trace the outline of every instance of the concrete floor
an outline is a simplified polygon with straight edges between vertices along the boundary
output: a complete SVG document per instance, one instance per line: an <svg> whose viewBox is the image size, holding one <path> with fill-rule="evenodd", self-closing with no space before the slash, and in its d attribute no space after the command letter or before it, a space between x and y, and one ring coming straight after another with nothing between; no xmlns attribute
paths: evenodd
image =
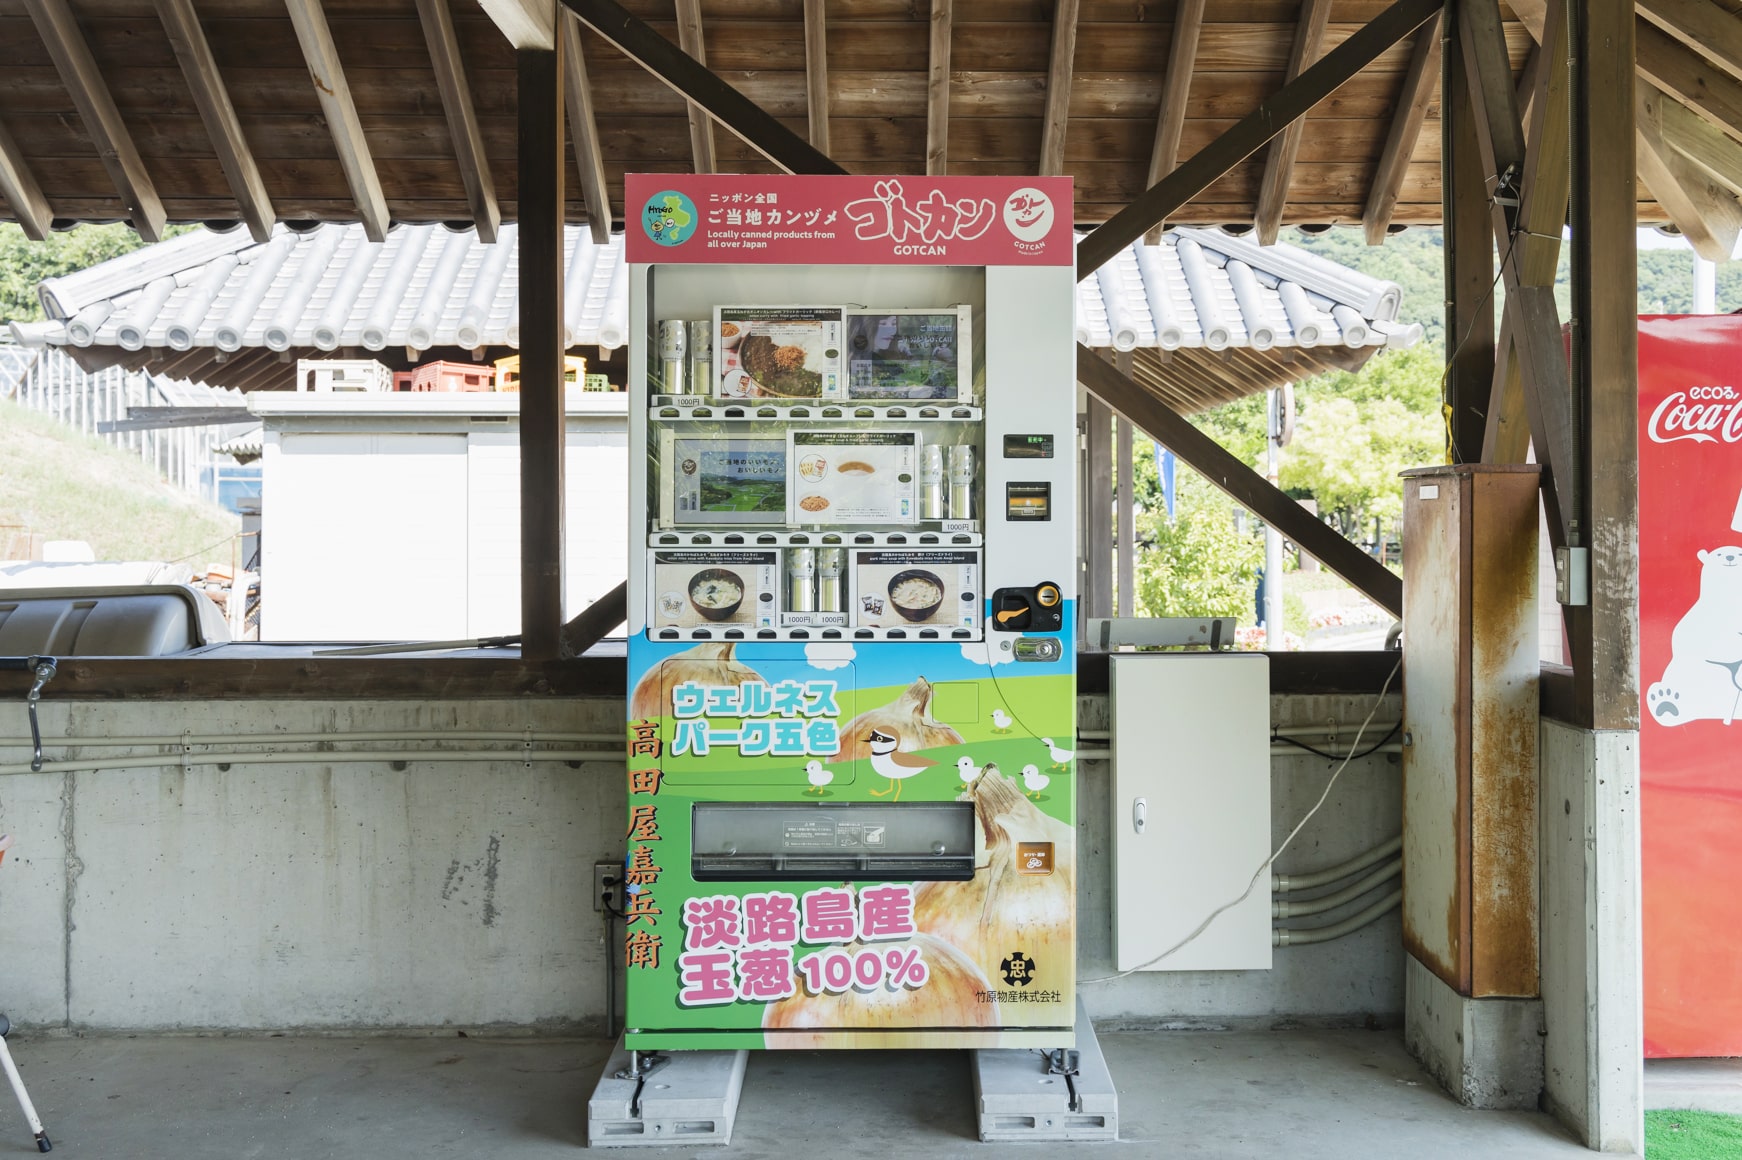
<svg viewBox="0 0 1742 1160"><path fill-rule="evenodd" d="M1656 1059L1645 1062L1645 1106L1649 1109L1694 1109L1731 1114L1742 1114L1742 1059Z"/></svg>
<svg viewBox="0 0 1742 1160"><path fill-rule="evenodd" d="M585 1102L608 1050L600 1040L441 1038L148 1037L53 1039L14 1033L12 1050L60 1155L121 1160L254 1160L258 1158L406 1160L485 1155L501 1160L566 1157L585 1142ZM1569 1157L1584 1154L1543 1114L1472 1112L1454 1105L1407 1056L1396 1032L1300 1031L1279 1033L1119 1032L1100 1036L1120 1093L1123 1142L1070 1149L1134 1156L1351 1160L1364 1157L1457 1158ZM614 1150L600 1155L975 1157L1010 1154L975 1141L968 1062L962 1053L761 1053L752 1056L732 1145L727 1149ZM20 1114L0 1103L0 1157L36 1155ZM1034 1144L1035 1156L1057 1150Z"/></svg>

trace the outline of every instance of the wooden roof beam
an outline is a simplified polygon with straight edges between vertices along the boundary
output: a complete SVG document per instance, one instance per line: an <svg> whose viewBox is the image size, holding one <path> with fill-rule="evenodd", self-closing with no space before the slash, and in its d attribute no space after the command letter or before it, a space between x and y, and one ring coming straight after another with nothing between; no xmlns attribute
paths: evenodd
<svg viewBox="0 0 1742 1160"><path fill-rule="evenodd" d="M567 127L576 162L583 199L586 205L592 240L597 245L609 245L613 220L599 134L583 51L580 20L571 13L564 12L561 17L562 50Z"/></svg>
<svg viewBox="0 0 1742 1160"><path fill-rule="evenodd" d="M1087 389L1239 503L1394 615L1401 616L1402 583L1399 577L1319 519L1160 400L1096 355L1089 347L1077 345L1077 380Z"/></svg>
<svg viewBox="0 0 1742 1160"><path fill-rule="evenodd" d="M1188 102L1206 0L1179 0L1175 14L1167 68L1157 120L1157 129L1145 188L1156 185L1177 167L1179 145ZM1146 240L1150 245L1159 244L1163 223L1157 223L1148 233Z"/></svg>
<svg viewBox="0 0 1742 1160"><path fill-rule="evenodd" d="M1087 277L1151 228L1159 224L1279 133L1284 126L1294 121L1441 10L1441 0L1396 0L1384 11L1331 50L1216 139L1139 196L1132 203L1085 236L1077 248L1078 279Z"/></svg>
<svg viewBox="0 0 1742 1160"><path fill-rule="evenodd" d="M1304 117L1293 120L1270 145L1258 197L1254 221L1258 242L1268 247L1276 242L1288 197L1289 186L1304 127ZM1285 76L1285 83L1292 81L1319 56L1331 7L1331 0L1303 0Z"/></svg>
<svg viewBox="0 0 1742 1160"><path fill-rule="evenodd" d="M1438 83L1442 50L1440 35L1441 14L1436 14L1416 32L1411 56L1396 108L1369 191L1362 220L1366 245L1380 245L1387 235L1410 160L1414 155L1427 109Z"/></svg>
<svg viewBox="0 0 1742 1160"><path fill-rule="evenodd" d="M1080 0L1057 0L1054 14L1038 173L1043 176L1055 176L1064 174L1065 139L1068 125Z"/></svg>
<svg viewBox="0 0 1742 1160"><path fill-rule="evenodd" d="M1742 195L1742 146L1678 102L1666 96L1657 103L1656 116L1663 139L1674 149L1733 192Z"/></svg>
<svg viewBox="0 0 1742 1160"><path fill-rule="evenodd" d="M29 14L127 211L133 228L148 242L160 241L167 220L163 205L80 28L66 0L24 0Z"/></svg>
<svg viewBox="0 0 1742 1160"><path fill-rule="evenodd" d="M320 0L286 0L287 8L354 203L369 241L383 242L391 221L370 149Z"/></svg>
<svg viewBox="0 0 1742 1160"><path fill-rule="evenodd" d="M276 218L276 213L191 0L155 0L157 13L191 91L207 133L251 236L259 243L269 240Z"/></svg>
<svg viewBox="0 0 1742 1160"><path fill-rule="evenodd" d="M1648 21L1640 20L1636 26L1636 71L1660 89L1672 95L1733 139L1742 141L1742 83Z"/></svg>
<svg viewBox="0 0 1742 1160"><path fill-rule="evenodd" d="M11 208L26 236L35 242L45 240L52 227L52 211L21 151L4 124L0 122L0 193Z"/></svg>
<svg viewBox="0 0 1742 1160"><path fill-rule="evenodd" d="M694 171L699 174L712 174L717 170L715 143L711 119L705 110L692 100L687 107ZM699 0L675 0L675 6L680 48L700 65L707 66Z"/></svg>
<svg viewBox="0 0 1742 1160"><path fill-rule="evenodd" d="M786 172L839 175L844 169L754 102L706 68L614 0L560 0L564 6L578 15L588 26L671 89L705 109L717 121Z"/></svg>
<svg viewBox="0 0 1742 1160"><path fill-rule="evenodd" d="M925 170L928 176L947 174L951 63L951 39L953 16L953 0L931 0L927 93L927 125Z"/></svg>
<svg viewBox="0 0 1742 1160"><path fill-rule="evenodd" d="M556 0L478 0L479 4L515 49L554 50L556 42Z"/></svg>
<svg viewBox="0 0 1742 1160"><path fill-rule="evenodd" d="M1728 261L1742 232L1742 206L1730 192L1666 142L1662 132L1661 108L1668 98L1650 82L1642 79L1636 80L1636 126L1638 175L1700 257L1712 262Z"/></svg>
<svg viewBox="0 0 1742 1160"><path fill-rule="evenodd" d="M1736 78L1742 78L1742 22L1735 13L1707 0L1637 0L1637 9L1641 15L1663 32Z"/></svg>
<svg viewBox="0 0 1742 1160"><path fill-rule="evenodd" d="M807 109L810 144L824 154L830 153L830 101L829 97L825 0L804 0L803 10L805 38Z"/></svg>
<svg viewBox="0 0 1742 1160"><path fill-rule="evenodd" d="M481 241L495 243L501 219L492 174L464 66L448 0L417 0L418 10L459 169L471 214Z"/></svg>

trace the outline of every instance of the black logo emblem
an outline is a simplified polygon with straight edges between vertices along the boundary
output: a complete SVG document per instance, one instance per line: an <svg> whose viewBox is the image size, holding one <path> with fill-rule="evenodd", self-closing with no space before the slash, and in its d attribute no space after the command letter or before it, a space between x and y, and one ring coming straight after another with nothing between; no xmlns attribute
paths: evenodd
<svg viewBox="0 0 1742 1160"><path fill-rule="evenodd" d="M1003 972L1003 980L1007 985L1026 987L1032 983L1035 971L1035 963L1021 952L1014 952L1000 962Z"/></svg>

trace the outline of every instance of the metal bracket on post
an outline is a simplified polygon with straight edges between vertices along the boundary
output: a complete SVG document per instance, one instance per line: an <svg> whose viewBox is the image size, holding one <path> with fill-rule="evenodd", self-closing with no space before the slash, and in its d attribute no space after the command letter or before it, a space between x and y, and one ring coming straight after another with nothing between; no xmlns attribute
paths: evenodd
<svg viewBox="0 0 1742 1160"><path fill-rule="evenodd" d="M48 682L57 674L57 660L50 656L32 656L19 659L7 659L0 668L24 669L33 675L33 684L26 697L28 719L31 731L33 752L31 767L32 772L41 772L44 763L38 713L38 705L42 691Z"/></svg>

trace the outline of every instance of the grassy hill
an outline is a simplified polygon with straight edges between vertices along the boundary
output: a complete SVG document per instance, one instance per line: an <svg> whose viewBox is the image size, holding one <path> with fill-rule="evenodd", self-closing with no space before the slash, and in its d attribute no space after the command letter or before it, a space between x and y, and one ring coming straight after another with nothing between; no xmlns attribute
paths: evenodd
<svg viewBox="0 0 1742 1160"><path fill-rule="evenodd" d="M0 525L19 525L50 540L83 540L90 543L98 559L183 561L201 570L211 560L228 561L231 555L230 540L239 530L239 518L218 506L195 499L162 481L151 467L137 457L14 404L0 401Z"/></svg>

